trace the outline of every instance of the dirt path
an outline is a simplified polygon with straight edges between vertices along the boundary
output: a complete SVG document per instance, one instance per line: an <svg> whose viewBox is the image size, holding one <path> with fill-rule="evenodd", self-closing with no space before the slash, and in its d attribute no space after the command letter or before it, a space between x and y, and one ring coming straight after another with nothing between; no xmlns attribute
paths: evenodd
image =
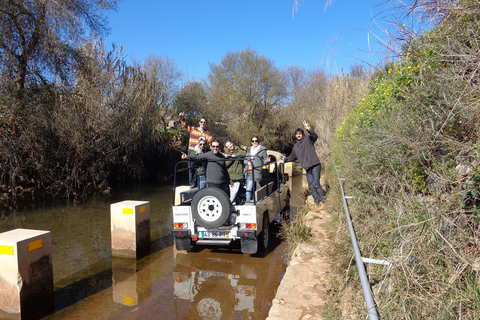
<svg viewBox="0 0 480 320"><path fill-rule="evenodd" d="M323 319L319 312L327 300L327 289L329 281L330 269L327 253L329 246L329 223L331 216L328 212L328 207L324 210L307 212L306 219L307 226L311 227L313 236L308 243L299 243L294 252L278 289L267 319L268 320L300 319L305 320ZM313 200L310 195L306 201L313 207Z"/></svg>

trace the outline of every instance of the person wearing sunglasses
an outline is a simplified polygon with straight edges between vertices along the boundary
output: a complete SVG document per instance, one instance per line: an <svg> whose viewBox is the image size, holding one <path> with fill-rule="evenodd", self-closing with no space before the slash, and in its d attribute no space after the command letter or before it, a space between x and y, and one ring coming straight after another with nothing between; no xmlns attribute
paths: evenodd
<svg viewBox="0 0 480 320"><path fill-rule="evenodd" d="M320 184L320 180L321 166L320 161L315 150L314 144L318 137L317 135L307 122L303 119L303 123L309 135L307 137L301 128L296 129L295 133L296 143L293 148L292 152L287 158L285 162L291 162L297 159L302 167L306 170L307 180L311 194L315 202L314 210L322 210L325 208L324 199L324 191Z"/></svg>
<svg viewBox="0 0 480 320"><path fill-rule="evenodd" d="M206 186L206 167L207 163L205 161L200 163L195 163L195 164L197 179L198 190L203 190ZM195 153L196 155L205 153L209 151L206 145L206 140L203 136L199 138L199 142L197 146L195 148Z"/></svg>
<svg viewBox="0 0 480 320"><path fill-rule="evenodd" d="M225 163L225 155L221 153L220 146L220 142L217 140L213 140L211 144L211 151L204 153L196 155L188 155L182 151L182 159L187 159L193 162L200 162L207 161L206 168L206 188L214 187L223 190L230 198L230 189L229 184L230 180L228 172Z"/></svg>
<svg viewBox="0 0 480 320"><path fill-rule="evenodd" d="M258 136L253 136L251 139L252 146L248 149L246 156L245 165L245 173L246 193L246 197L245 201L248 202L252 200L253 196L252 196L254 189L254 182L257 188L260 187L260 181L262 177L261 172L263 166L267 161L267 148L260 144L260 140Z"/></svg>
<svg viewBox="0 0 480 320"><path fill-rule="evenodd" d="M240 186L244 184L244 162L238 160L236 161L232 160L230 161L226 161L226 165L230 178L230 200L233 205L237 204L236 196L240 188ZM224 143L225 149L225 154L230 157L234 158L235 157L243 156L247 153L245 151L235 146L233 142L228 140Z"/></svg>
<svg viewBox="0 0 480 320"><path fill-rule="evenodd" d="M212 142L213 138L210 132L205 129L206 127L207 121L205 117L201 117L199 123L198 127L187 125L184 112L182 110L179 115L182 126L189 132L188 155L195 155L195 147L198 145L200 137L204 137L207 144ZM190 185L193 189L197 184L197 180L195 168L192 162L189 172L189 179Z"/></svg>

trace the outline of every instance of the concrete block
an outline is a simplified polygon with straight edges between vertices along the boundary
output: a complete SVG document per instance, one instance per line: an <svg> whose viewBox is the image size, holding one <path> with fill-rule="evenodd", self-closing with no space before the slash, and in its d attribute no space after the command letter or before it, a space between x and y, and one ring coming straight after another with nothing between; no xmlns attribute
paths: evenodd
<svg viewBox="0 0 480 320"><path fill-rule="evenodd" d="M140 258L148 254L150 250L150 203L147 201L136 201L129 200L111 204L111 234L112 256L132 258Z"/></svg>
<svg viewBox="0 0 480 320"><path fill-rule="evenodd" d="M291 177L293 177L293 164L295 163L291 162L287 162L286 164L285 162L284 169L284 173L288 174Z"/></svg>
<svg viewBox="0 0 480 320"><path fill-rule="evenodd" d="M54 294L52 260L51 249L52 251L52 240L51 233L47 231L24 229L16 229L0 234L0 319L37 319L54 311Z"/></svg>
<svg viewBox="0 0 480 320"><path fill-rule="evenodd" d="M298 162L289 162L285 163L285 173L288 173L290 177L302 175L305 175L306 173L306 172Z"/></svg>

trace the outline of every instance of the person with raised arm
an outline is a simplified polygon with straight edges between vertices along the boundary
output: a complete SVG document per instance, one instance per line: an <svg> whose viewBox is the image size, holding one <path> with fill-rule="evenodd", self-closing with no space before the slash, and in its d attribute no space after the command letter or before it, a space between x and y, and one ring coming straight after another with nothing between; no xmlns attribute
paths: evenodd
<svg viewBox="0 0 480 320"><path fill-rule="evenodd" d="M195 149L198 144L200 137L204 137L207 144L212 142L213 138L210 132L205 129L206 127L207 121L205 117L201 117L199 123L199 127L188 125L186 121L184 112L183 111L179 113L180 120L182 125L189 133L188 154L191 155L195 155ZM189 168L189 182L191 187L194 188L197 184L196 171L193 162Z"/></svg>
<svg viewBox="0 0 480 320"><path fill-rule="evenodd" d="M317 154L316 153L314 145L318 137L311 126L303 119L303 124L309 135L306 136L302 128L297 128L295 132L296 143L293 148L292 153L287 157L286 162L291 162L297 159L302 167L306 170L307 180L310 191L315 202L314 210L322 210L325 208L324 199L324 191L320 184L321 164Z"/></svg>

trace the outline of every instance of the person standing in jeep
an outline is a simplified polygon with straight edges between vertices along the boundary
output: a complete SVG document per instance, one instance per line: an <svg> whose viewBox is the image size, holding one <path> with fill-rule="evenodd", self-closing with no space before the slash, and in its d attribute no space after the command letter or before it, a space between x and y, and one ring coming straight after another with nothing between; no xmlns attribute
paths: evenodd
<svg viewBox="0 0 480 320"><path fill-rule="evenodd" d="M206 141L207 145L212 142L213 138L210 132L205 129L206 127L207 121L205 117L201 117L199 123L198 127L187 125L186 121L183 110L179 115L181 123L184 127L189 133L188 154L191 155L195 155L195 149L199 142L200 137L204 137ZM196 186L197 182L196 172L195 168L192 163L189 169L189 182L191 187L193 188Z"/></svg>
<svg viewBox="0 0 480 320"><path fill-rule="evenodd" d="M182 152L182 159L188 159L195 162L200 161L208 161L206 168L206 176L207 188L214 187L223 190L230 198L229 175L225 163L225 155L220 152L220 142L217 140L213 140L211 144L211 151L202 154L194 155L188 155Z"/></svg>
<svg viewBox="0 0 480 320"><path fill-rule="evenodd" d="M306 171L307 179L310 191L315 202L314 210L322 210L325 208L324 199L324 191L320 184L321 164L315 150L314 144L318 137L317 135L307 122L303 119L303 123L309 135L305 136L304 130L300 128L296 129L295 134L297 141L293 148L292 152L285 161L290 162L298 159L301 165Z"/></svg>
<svg viewBox="0 0 480 320"><path fill-rule="evenodd" d="M202 189L206 188L206 174L205 176L206 168L206 162L203 162L199 163L195 163L198 190L202 190ZM203 136L198 139L198 144L195 148L195 153L196 155L205 153L209 151L209 150L206 145L206 141L204 137Z"/></svg>
<svg viewBox="0 0 480 320"><path fill-rule="evenodd" d="M244 165L243 161L227 161L226 164L227 168L230 178L231 182L230 187L230 200L232 204L236 204L236 199L235 199L240 187L244 182ZM231 157L243 156L247 153L245 151L239 148L235 147L232 141L228 140L224 143L225 149L225 154Z"/></svg>
<svg viewBox="0 0 480 320"><path fill-rule="evenodd" d="M245 164L246 178L246 202L251 201L254 197L254 182L256 187L260 187L260 183L262 176L261 174L263 165L267 163L267 148L260 144L260 140L258 136L254 135L251 139L252 146L248 150L246 156Z"/></svg>

